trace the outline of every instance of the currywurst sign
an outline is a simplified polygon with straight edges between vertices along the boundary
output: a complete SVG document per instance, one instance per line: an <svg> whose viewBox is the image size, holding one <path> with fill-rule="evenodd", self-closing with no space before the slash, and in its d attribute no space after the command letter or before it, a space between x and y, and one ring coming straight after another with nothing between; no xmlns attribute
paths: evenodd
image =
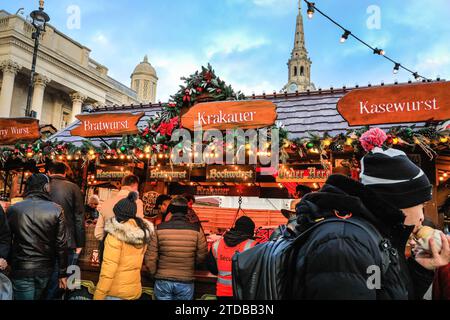
<svg viewBox="0 0 450 320"><path fill-rule="evenodd" d="M447 120L450 116L450 82L439 82L437 83L426 83L390 86L365 89L353 90L342 98L338 103L337 107L339 112L350 126L365 125L372 125L390 123L397 123L420 122L442 120Z"/></svg>
<svg viewBox="0 0 450 320"><path fill-rule="evenodd" d="M261 100L251 100L249 101L234 101L218 102L200 103L190 108L188 112L183 115L181 119L182 127L193 130L200 127L204 130L213 129L223 130L230 129L253 129L271 126L274 124L277 117L276 111L276 107L271 101Z"/></svg>
<svg viewBox="0 0 450 320"><path fill-rule="evenodd" d="M40 134L39 121L35 119L31 118L0 118L0 145L6 145L13 144L19 141L28 141L32 142L40 138Z"/></svg>
<svg viewBox="0 0 450 320"><path fill-rule="evenodd" d="M100 114L92 114L78 115L76 116L81 122L79 126L71 131L71 135L85 137L121 136L127 134L135 134L139 132L137 125L138 121L145 113L131 114L133 113L102 113Z"/></svg>

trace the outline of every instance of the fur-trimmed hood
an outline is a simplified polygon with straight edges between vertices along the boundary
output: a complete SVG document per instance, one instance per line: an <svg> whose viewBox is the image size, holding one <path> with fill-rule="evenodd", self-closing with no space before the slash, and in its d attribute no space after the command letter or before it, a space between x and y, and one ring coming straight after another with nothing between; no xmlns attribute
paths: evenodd
<svg viewBox="0 0 450 320"><path fill-rule="evenodd" d="M110 218L105 223L105 231L120 240L128 244L139 246L146 244L144 243L145 235L143 230L137 226L135 221L131 219L124 223L120 223L114 218ZM147 238L150 239L153 235L155 233L153 224L145 220L143 220L147 225L149 230L147 233Z"/></svg>

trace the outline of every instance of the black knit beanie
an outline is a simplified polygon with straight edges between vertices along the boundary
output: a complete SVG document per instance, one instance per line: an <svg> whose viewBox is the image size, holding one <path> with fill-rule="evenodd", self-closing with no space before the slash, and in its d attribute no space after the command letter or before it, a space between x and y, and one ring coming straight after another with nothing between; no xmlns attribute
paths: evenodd
<svg viewBox="0 0 450 320"><path fill-rule="evenodd" d="M29 194L38 192L39 193L47 193L45 189L44 190L45 185L50 183L50 178L44 174L39 173L37 174L32 174L28 179L26 182L25 191L25 196L29 195Z"/></svg>
<svg viewBox="0 0 450 320"><path fill-rule="evenodd" d="M382 148L376 147L367 154L361 161L361 182L394 206L401 209L413 207L431 200L432 196L432 187L429 180L423 171L410 160L404 152L396 149L391 149L383 150Z"/></svg>
<svg viewBox="0 0 450 320"><path fill-rule="evenodd" d="M137 206L136 201L138 197L137 193L135 192L130 192L128 196L125 198L121 200L114 206L113 211L118 222L123 222L136 217L137 211Z"/></svg>
<svg viewBox="0 0 450 320"><path fill-rule="evenodd" d="M239 231L248 235L253 236L255 231L255 224L252 219L246 216L243 216L238 219L237 220L235 224L234 230Z"/></svg>

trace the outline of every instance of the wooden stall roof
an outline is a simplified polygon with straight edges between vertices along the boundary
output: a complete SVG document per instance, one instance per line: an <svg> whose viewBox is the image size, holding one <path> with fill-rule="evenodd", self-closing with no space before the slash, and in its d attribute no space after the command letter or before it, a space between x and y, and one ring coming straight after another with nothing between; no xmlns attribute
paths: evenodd
<svg viewBox="0 0 450 320"><path fill-rule="evenodd" d="M308 132L313 133L322 133L327 132L332 136L345 132L349 128L348 124L338 112L337 107L337 103L344 95L352 90L371 87L367 86L365 87L342 88L322 90L310 91L298 93L277 93L249 96L248 99L264 99L273 101L277 107L278 121L289 131L291 139L308 136ZM139 121L138 126L141 127L145 126L146 120L161 110L161 104L149 104L151 105L109 106L98 107L91 110L92 113L117 112L145 112L145 116ZM84 138L70 135L70 131L78 125L80 121L76 121L63 130L53 135L48 139L70 142L79 145ZM99 144L101 139L91 139L94 144ZM381 128L389 128L394 125L390 124L388 125L380 125ZM379 86L391 86L402 85L397 83L386 85L383 84ZM421 127L425 123L416 123L416 127ZM104 138L108 141L120 138Z"/></svg>

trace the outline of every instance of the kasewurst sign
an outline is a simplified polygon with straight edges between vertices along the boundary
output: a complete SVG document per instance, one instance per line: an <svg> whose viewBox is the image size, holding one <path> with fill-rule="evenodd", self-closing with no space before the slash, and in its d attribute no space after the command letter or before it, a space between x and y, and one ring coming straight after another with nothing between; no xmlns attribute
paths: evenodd
<svg viewBox="0 0 450 320"><path fill-rule="evenodd" d="M421 122L443 120L450 118L450 82L438 82L436 83L426 83L402 85L389 86L365 89L359 89L351 91L340 100L337 105L338 111L350 126L365 125L372 125L392 123L400 123Z"/></svg>

